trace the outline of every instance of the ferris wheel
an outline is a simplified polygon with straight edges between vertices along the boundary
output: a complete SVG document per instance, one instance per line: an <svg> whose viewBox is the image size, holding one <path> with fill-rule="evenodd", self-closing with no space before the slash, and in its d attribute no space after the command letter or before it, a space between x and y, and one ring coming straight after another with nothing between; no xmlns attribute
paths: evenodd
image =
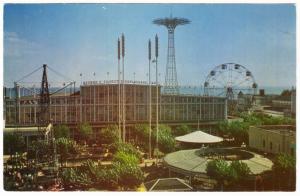
<svg viewBox="0 0 300 196"><path fill-rule="evenodd" d="M256 94L257 86L253 74L247 68L242 65L234 63L225 63L217 66L212 70L210 72L206 78L204 85L204 95L209 96L217 96L226 97L230 100L235 100L239 94L248 94L252 95Z"/></svg>

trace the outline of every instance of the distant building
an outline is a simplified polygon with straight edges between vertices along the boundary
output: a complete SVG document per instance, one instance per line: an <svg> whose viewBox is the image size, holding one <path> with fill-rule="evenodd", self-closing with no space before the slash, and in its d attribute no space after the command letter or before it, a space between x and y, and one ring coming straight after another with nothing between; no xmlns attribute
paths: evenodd
<svg viewBox="0 0 300 196"><path fill-rule="evenodd" d="M296 89L292 89L291 94L291 113L292 117L295 117L296 115Z"/></svg>
<svg viewBox="0 0 300 196"><path fill-rule="evenodd" d="M238 95L237 100L237 109L240 111L246 111L250 109L248 108L251 108L253 104L254 99L253 95L249 94L243 94L241 91Z"/></svg>
<svg viewBox="0 0 300 196"><path fill-rule="evenodd" d="M296 129L294 126L286 125L267 125L263 126L251 126L249 130L249 147L263 152L275 154L282 153L290 154L291 155L295 155L296 147Z"/></svg>

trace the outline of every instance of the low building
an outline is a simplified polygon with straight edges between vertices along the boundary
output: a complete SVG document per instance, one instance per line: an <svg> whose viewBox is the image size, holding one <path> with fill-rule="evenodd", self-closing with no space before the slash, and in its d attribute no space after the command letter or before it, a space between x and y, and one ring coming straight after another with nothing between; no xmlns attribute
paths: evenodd
<svg viewBox="0 0 300 196"><path fill-rule="evenodd" d="M275 154L284 153L292 155L295 155L296 145L296 131L295 133L296 128L294 126L286 125L265 125L263 126L251 126L249 130L249 147L263 152Z"/></svg>
<svg viewBox="0 0 300 196"><path fill-rule="evenodd" d="M65 89L65 92L51 94L49 108L49 118L52 124L66 124L73 130L81 123L86 122L90 123L93 129L97 131L110 124L117 124L122 117L122 87L120 90L117 81L103 82L85 82L80 86L80 90L76 92L71 92L72 89ZM157 115L160 123L176 126L183 123L196 126L198 123L207 124L215 124L220 121L227 119L227 102L226 98L195 95L183 95L185 94L173 95L161 94L160 85L157 90L156 84L151 84L151 106L152 120L155 120ZM125 81L124 88L125 89L124 96L124 116L127 127L131 127L135 124L147 123L149 120L149 86L146 82L130 81ZM19 96L15 98L8 97L4 97L5 117L7 127L24 126L37 126L39 123L39 116L41 108L40 99L39 95L29 95L25 96ZM156 110L156 103L158 103L158 110ZM119 94L121 99L119 104Z"/></svg>

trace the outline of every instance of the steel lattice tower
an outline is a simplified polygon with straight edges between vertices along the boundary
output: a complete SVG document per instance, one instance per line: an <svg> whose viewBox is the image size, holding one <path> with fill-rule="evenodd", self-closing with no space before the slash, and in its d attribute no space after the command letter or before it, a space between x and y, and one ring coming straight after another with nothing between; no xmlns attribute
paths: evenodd
<svg viewBox="0 0 300 196"><path fill-rule="evenodd" d="M188 24L191 22L187 19L183 18L176 18L178 17L173 18L172 16L168 18L162 18L153 20L153 23L157 25L162 25L168 28L168 51L167 58L166 73L165 78L164 93L167 94L177 94L179 93L179 89L178 85L176 68L175 53L174 34L175 28L179 25L183 25Z"/></svg>
<svg viewBox="0 0 300 196"><path fill-rule="evenodd" d="M43 66L43 72L41 88L40 97L40 107L39 124L42 125L46 125L50 122L49 115L50 97L49 88L47 77L47 72L46 70L47 66L45 63Z"/></svg>

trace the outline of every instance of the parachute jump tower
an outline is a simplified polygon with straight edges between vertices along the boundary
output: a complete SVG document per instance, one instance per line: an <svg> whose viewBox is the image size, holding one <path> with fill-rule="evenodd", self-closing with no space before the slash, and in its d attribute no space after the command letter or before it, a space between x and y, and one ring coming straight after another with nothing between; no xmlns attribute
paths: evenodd
<svg viewBox="0 0 300 196"><path fill-rule="evenodd" d="M153 20L153 24L165 26L168 30L168 49L167 60L166 71L164 89L164 94L169 94L174 95L179 94L179 89L178 85L176 67L175 54L174 33L176 27L180 25L185 25L190 23L191 22L187 19L183 18L179 18L170 16L170 17L165 18L161 18Z"/></svg>

